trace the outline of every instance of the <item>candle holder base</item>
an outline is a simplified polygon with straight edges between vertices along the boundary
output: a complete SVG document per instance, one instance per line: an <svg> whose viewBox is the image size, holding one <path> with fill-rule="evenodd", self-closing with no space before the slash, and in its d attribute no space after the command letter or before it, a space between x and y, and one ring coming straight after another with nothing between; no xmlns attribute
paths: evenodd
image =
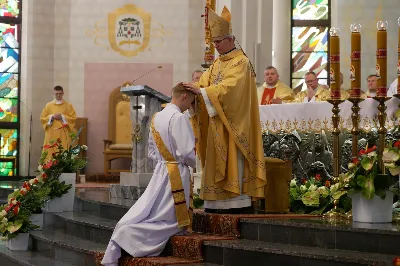
<svg viewBox="0 0 400 266"><path fill-rule="evenodd" d="M200 65L205 69L208 69L212 64L213 63L204 63Z"/></svg>

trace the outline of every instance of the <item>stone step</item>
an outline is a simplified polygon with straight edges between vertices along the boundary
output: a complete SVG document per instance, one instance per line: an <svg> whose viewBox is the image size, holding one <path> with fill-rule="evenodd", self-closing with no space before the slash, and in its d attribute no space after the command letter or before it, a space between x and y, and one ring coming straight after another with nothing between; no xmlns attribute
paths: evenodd
<svg viewBox="0 0 400 266"><path fill-rule="evenodd" d="M393 259L397 256L342 250L336 250L320 248L312 248L304 246L299 246L284 244L242 239L233 240L209 241L204 242L204 256L205 262L213 263L223 265L235 266L250 265L266 265L267 262L269 266L280 265L288 265L295 266L299 265L316 266L323 266L344 265L348 266L365 265L372 265L389 266L393 265Z"/></svg>
<svg viewBox="0 0 400 266"><path fill-rule="evenodd" d="M32 242L31 249L46 257L61 261L75 265L95 266L95 253L106 250L107 245L100 243L76 237L76 236L69 235L59 230L52 230L46 229L42 231L34 231L30 232L30 237Z"/></svg>
<svg viewBox="0 0 400 266"><path fill-rule="evenodd" d="M118 221L104 218L92 215L85 212L72 212L50 213L44 212L44 228L53 228L57 230L60 230L67 234L93 241L105 244L108 244L114 229Z"/></svg>
<svg viewBox="0 0 400 266"><path fill-rule="evenodd" d="M82 196L80 194L76 194L75 198L74 207L74 211L85 212L97 216L109 219L116 220L120 220L126 213L130 208L136 201L134 200L121 199L117 201L118 200L95 199Z"/></svg>
<svg viewBox="0 0 400 266"><path fill-rule="evenodd" d="M240 226L241 238L261 241L303 246L356 251L374 253L400 255L398 248L400 245L400 228L395 224L375 224L357 223L341 220L335 222L319 219L241 219L239 225Z"/></svg>
<svg viewBox="0 0 400 266"><path fill-rule="evenodd" d="M190 266L221 266L221 265L213 263L205 262L201 262L203 263L191 263ZM183 266L188 264L169 264L166 266Z"/></svg>
<svg viewBox="0 0 400 266"><path fill-rule="evenodd" d="M0 261L2 266L21 266L19 265L29 266L72 266L73 264L66 263L61 261L46 257L37 252L29 251L12 251L4 246L0 245Z"/></svg>

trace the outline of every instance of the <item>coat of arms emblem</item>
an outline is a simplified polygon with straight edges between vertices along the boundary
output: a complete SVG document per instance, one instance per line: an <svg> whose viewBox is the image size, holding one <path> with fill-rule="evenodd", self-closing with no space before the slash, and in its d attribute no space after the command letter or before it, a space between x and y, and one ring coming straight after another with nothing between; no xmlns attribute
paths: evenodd
<svg viewBox="0 0 400 266"><path fill-rule="evenodd" d="M144 12L144 10L133 5L126 5L108 14L108 36L111 48L115 51L128 57L134 56L138 53L144 51L148 45L150 39L151 17L149 13Z"/></svg>
<svg viewBox="0 0 400 266"><path fill-rule="evenodd" d="M164 45L164 36L170 36L172 33L168 30L159 22L152 20L151 14L147 12L143 9L131 4L127 4L108 13L108 18L97 22L94 30L86 30L86 35L94 38L94 44L99 46L106 47L107 50L111 49L120 54L127 57L132 57L137 55L142 52L150 51L155 47Z"/></svg>

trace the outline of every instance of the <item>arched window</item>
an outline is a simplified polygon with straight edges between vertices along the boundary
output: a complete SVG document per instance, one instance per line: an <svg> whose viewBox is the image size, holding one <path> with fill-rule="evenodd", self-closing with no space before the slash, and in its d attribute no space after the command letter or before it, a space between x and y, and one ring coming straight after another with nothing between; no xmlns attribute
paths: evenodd
<svg viewBox="0 0 400 266"><path fill-rule="evenodd" d="M20 112L20 53L21 21L21 0L0 0L0 176L14 176L19 174L17 172L19 160L19 146Z"/></svg>
<svg viewBox="0 0 400 266"><path fill-rule="evenodd" d="M330 5L331 0L292 0L291 31L292 40L291 70L291 86L294 90L299 91L306 89L304 82L304 74L309 71L314 71L320 80L320 84L328 84L328 71L329 67L328 63L329 35L329 29L331 25L331 14Z"/></svg>

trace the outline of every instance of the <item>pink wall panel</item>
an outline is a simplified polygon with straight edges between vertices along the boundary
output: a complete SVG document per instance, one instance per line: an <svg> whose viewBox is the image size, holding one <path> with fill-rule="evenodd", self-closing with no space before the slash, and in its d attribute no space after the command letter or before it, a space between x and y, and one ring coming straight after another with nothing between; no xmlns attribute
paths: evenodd
<svg viewBox="0 0 400 266"><path fill-rule="evenodd" d="M135 82L136 85L147 85L152 88L169 96L171 95L170 91L173 86L173 64L139 63L85 63L84 74L84 117L88 117L88 150L87 155L91 161L86 170L87 173L103 173L103 140L108 138L108 108L109 96L112 90L117 87L128 81L130 82L153 68L161 65L163 67L156 70ZM127 165L127 161L121 163ZM118 166L122 166L120 162Z"/></svg>

